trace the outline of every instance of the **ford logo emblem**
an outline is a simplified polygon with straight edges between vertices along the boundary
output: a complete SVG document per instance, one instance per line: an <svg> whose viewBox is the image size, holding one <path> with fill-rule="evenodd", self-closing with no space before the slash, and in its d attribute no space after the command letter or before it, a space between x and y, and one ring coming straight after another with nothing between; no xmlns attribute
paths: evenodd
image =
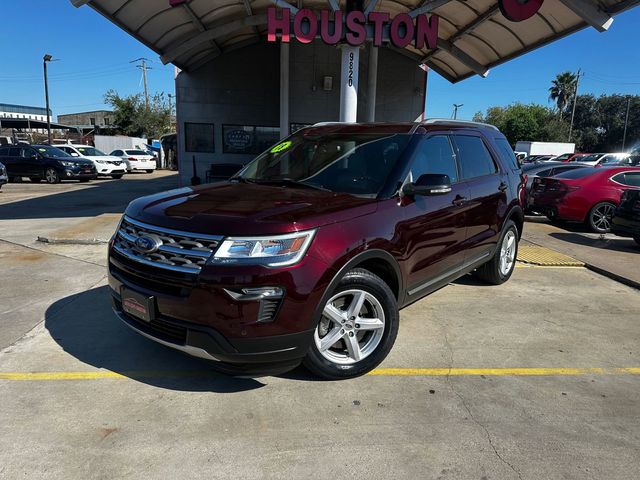
<svg viewBox="0 0 640 480"><path fill-rule="evenodd" d="M135 241L135 245L136 249L143 253L148 254L156 252L163 243L161 239L154 235L145 234L138 237Z"/></svg>

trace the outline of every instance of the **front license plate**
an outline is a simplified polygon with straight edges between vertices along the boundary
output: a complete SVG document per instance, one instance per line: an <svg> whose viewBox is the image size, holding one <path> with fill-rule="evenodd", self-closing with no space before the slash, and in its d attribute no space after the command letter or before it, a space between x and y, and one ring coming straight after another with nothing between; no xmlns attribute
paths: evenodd
<svg viewBox="0 0 640 480"><path fill-rule="evenodd" d="M149 322L155 317L155 300L153 296L149 296L130 290L126 288L122 288L121 293L123 311L144 321Z"/></svg>

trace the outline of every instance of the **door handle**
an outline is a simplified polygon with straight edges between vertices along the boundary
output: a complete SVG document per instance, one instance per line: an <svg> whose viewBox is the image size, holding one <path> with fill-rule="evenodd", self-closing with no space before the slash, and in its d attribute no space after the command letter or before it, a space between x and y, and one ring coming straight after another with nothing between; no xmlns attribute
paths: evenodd
<svg viewBox="0 0 640 480"><path fill-rule="evenodd" d="M508 186L505 182L501 182L498 188L499 191L501 192L505 192L507 190Z"/></svg>
<svg viewBox="0 0 640 480"><path fill-rule="evenodd" d="M457 196L453 199L452 204L456 206L460 206L469 199L460 195L455 195Z"/></svg>

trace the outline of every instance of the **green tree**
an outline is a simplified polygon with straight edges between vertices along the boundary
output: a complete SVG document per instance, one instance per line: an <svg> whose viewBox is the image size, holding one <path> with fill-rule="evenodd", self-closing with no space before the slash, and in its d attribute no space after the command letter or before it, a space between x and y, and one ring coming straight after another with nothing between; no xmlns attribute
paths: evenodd
<svg viewBox="0 0 640 480"><path fill-rule="evenodd" d="M157 138L171 131L171 117L167 101L163 93L157 93L152 95L149 100L148 109L141 94L121 96L113 90L108 90L104 97L106 103L112 107L114 114L114 119L113 123L121 134L140 137Z"/></svg>
<svg viewBox="0 0 640 480"><path fill-rule="evenodd" d="M573 73L567 71L559 74L556 77L552 82L552 86L549 89L549 99L556 104L561 120L563 115L576 92L577 82L577 76Z"/></svg>

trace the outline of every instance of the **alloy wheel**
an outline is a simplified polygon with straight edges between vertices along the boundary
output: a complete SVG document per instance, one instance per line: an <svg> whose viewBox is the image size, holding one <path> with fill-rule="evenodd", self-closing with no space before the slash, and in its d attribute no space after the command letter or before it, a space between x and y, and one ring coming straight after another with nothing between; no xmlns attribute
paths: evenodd
<svg viewBox="0 0 640 480"><path fill-rule="evenodd" d="M314 334L314 339L317 349L324 358L335 364L346 365L357 363L372 354L381 342L385 326L385 315L380 301L367 291L356 289L350 289L339 293L330 298L324 307L322 317Z"/></svg>
<svg viewBox="0 0 640 480"><path fill-rule="evenodd" d="M507 276L513 267L515 261L516 251L516 236L514 230L509 230L503 239L501 247L499 265L501 275Z"/></svg>
<svg viewBox="0 0 640 480"><path fill-rule="evenodd" d="M47 183L53 184L58 182L58 177L57 173L54 169L50 168L46 170L45 176Z"/></svg>
<svg viewBox="0 0 640 480"><path fill-rule="evenodd" d="M598 232L609 232L611 225L611 221L614 213L615 207L611 204L607 203L603 203L595 207L591 214L591 220L592 224Z"/></svg>

